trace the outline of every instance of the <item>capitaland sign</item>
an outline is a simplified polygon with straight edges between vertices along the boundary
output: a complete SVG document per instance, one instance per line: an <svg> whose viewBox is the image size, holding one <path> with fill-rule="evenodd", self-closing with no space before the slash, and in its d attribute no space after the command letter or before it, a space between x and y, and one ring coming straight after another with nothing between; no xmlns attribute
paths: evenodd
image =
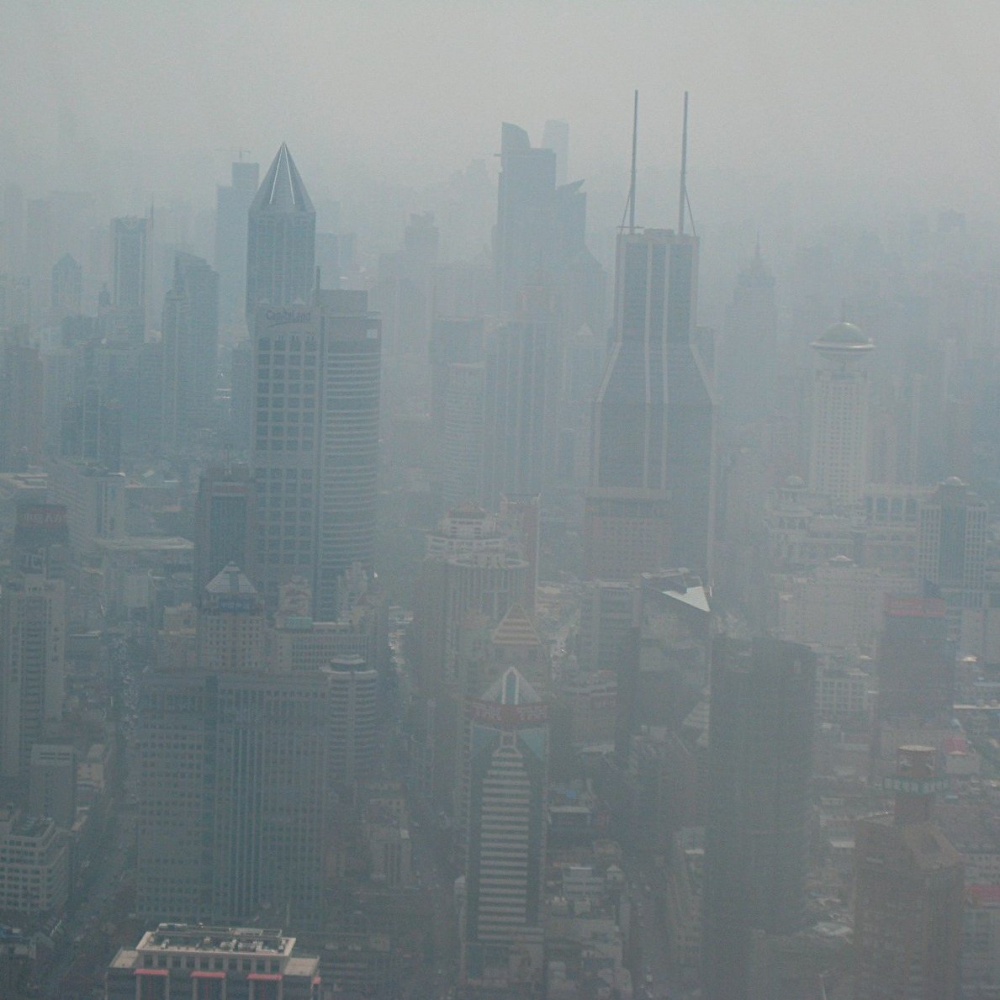
<svg viewBox="0 0 1000 1000"><path fill-rule="evenodd" d="M312 322L312 314L310 310L290 308L280 308L263 310L264 321L271 327L308 324Z"/></svg>

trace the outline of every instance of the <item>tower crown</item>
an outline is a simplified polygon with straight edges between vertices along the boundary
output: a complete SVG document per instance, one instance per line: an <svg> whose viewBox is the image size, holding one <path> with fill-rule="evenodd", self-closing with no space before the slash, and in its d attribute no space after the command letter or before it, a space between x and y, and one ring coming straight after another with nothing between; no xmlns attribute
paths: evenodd
<svg viewBox="0 0 1000 1000"><path fill-rule="evenodd" d="M283 141L250 207L250 212L270 211L288 213L298 212L314 214L314 208L286 144Z"/></svg>

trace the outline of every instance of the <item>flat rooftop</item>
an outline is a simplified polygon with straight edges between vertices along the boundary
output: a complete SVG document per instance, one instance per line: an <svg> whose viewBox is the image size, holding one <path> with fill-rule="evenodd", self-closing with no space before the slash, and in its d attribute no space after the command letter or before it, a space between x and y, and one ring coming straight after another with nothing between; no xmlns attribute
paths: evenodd
<svg viewBox="0 0 1000 1000"><path fill-rule="evenodd" d="M189 951L281 956L290 956L296 939L283 935L281 929L231 928L196 926L180 924L160 924L156 930L145 934L136 949L140 953Z"/></svg>

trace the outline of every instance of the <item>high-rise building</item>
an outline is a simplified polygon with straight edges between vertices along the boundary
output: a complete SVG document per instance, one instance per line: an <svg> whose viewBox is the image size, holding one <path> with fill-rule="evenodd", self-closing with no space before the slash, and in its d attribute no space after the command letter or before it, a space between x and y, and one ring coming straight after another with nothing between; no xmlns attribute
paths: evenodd
<svg viewBox="0 0 1000 1000"><path fill-rule="evenodd" d="M217 201L214 264L219 276L219 321L229 327L242 321L245 316L248 221L248 213L259 185L259 164L239 161L231 164L231 185L217 187Z"/></svg>
<svg viewBox="0 0 1000 1000"><path fill-rule="evenodd" d="M712 468L714 406L705 373L692 340L697 276L697 238L667 230L649 230L620 234L617 251L614 341L595 402L592 425L592 456L585 511L585 573L590 577L621 580L668 565L686 567L705 578L709 567L714 496Z"/></svg>
<svg viewBox="0 0 1000 1000"><path fill-rule="evenodd" d="M115 218L112 223L113 262L112 289L112 305L114 309L116 332L118 336L132 343L142 343L145 338L147 297L148 225L147 218L131 217Z"/></svg>
<svg viewBox="0 0 1000 1000"><path fill-rule="evenodd" d="M162 432L164 445L169 450L188 447L193 432L209 427L213 423L216 388L218 379L218 275L203 259L187 253L178 253L175 258L174 282L164 299L162 330L163 413Z"/></svg>
<svg viewBox="0 0 1000 1000"><path fill-rule="evenodd" d="M200 670L155 672L144 677L139 700L139 772L137 908L142 918L251 924L269 911L300 927L315 926L322 918L324 906L324 871L330 730L327 678L318 670L282 674L248 669L216 674ZM218 655L207 662L225 665L233 656Z"/></svg>
<svg viewBox="0 0 1000 1000"><path fill-rule="evenodd" d="M955 476L940 483L930 497L920 502L918 518L918 541L917 564L918 576L926 594L943 598L954 611L981 608L985 600L988 505Z"/></svg>
<svg viewBox="0 0 1000 1000"><path fill-rule="evenodd" d="M568 175L569 135L569 123L562 120L546 120L543 131L542 147L554 151L556 158L556 185L562 185L566 183Z"/></svg>
<svg viewBox="0 0 1000 1000"><path fill-rule="evenodd" d="M836 505L851 506L861 499L868 481L869 389L866 360L873 347L872 342L853 324L842 322L832 326L811 345L817 356L812 386L812 414L809 487L813 493L826 497Z"/></svg>
<svg viewBox="0 0 1000 1000"><path fill-rule="evenodd" d="M498 307L504 314L517 314L525 287L536 282L540 275L550 278L584 247L586 196L580 189L583 181L557 186L557 153L551 149L532 147L527 132L515 125L503 123L501 135L501 171L499 180L497 222L494 237L494 258Z"/></svg>
<svg viewBox="0 0 1000 1000"><path fill-rule="evenodd" d="M464 913L462 924L462 978L478 983L512 975L530 979L540 973L542 944L542 902L546 841L545 803L548 759L548 712L537 693L515 667L509 667L470 708L469 758L466 822L468 831ZM518 953L521 963L510 961Z"/></svg>
<svg viewBox="0 0 1000 1000"><path fill-rule="evenodd" d="M324 669L329 687L328 717L330 741L329 780L340 789L349 788L369 773L374 761L376 745L377 701L378 675L359 655L341 655L333 658Z"/></svg>
<svg viewBox="0 0 1000 1000"><path fill-rule="evenodd" d="M242 568L252 582L255 578L256 532L256 495L249 466L210 467L200 478L195 507L194 594L199 597L209 582L230 562Z"/></svg>
<svg viewBox="0 0 1000 1000"><path fill-rule="evenodd" d="M485 366L481 363L454 363L447 365L441 400L440 467L442 504L447 510L476 501L480 494L484 456L484 433L483 420L485 377Z"/></svg>
<svg viewBox="0 0 1000 1000"><path fill-rule="evenodd" d="M909 745L898 750L896 776L885 779L886 790L895 794L895 812L860 820L856 829L854 919L854 1000L886 1000L903 997L919 1000L953 1000L960 996L960 965L964 887L963 859L933 820L933 796L943 785L934 775L934 749Z"/></svg>
<svg viewBox="0 0 1000 1000"><path fill-rule="evenodd" d="M422 701L429 709L432 719L428 725L427 742L428 763L422 773L441 808L453 809L455 768L459 748L454 744L463 702L467 695L459 667L459 634L471 613L483 616L487 626L498 623L515 603L524 602L530 566L521 554L520 545L501 529L495 516L471 505L451 511L427 538L426 554L421 570L412 633L412 652Z"/></svg>
<svg viewBox="0 0 1000 1000"><path fill-rule="evenodd" d="M311 304L315 285L315 211L286 144L282 143L250 206L248 214L246 279L246 313L248 325L253 323L259 306L265 304L273 309L299 304Z"/></svg>
<svg viewBox="0 0 1000 1000"><path fill-rule="evenodd" d="M878 647L878 715L881 720L950 723L954 705L955 669L954 650L948 640L946 602L937 598L902 598L886 597L884 604L884 624Z"/></svg>
<svg viewBox="0 0 1000 1000"><path fill-rule="evenodd" d="M484 374L483 413L483 478L479 500L488 510L498 510L502 496L507 494L538 495L554 470L555 454L555 411L559 372L557 344L551 324L543 320L523 320L503 325L488 338Z"/></svg>
<svg viewBox="0 0 1000 1000"><path fill-rule="evenodd" d="M719 391L719 407L733 424L738 425L766 417L776 406L777 366L775 279L762 258L759 242L749 264L739 273L731 302L727 310L723 333L717 354L717 383Z"/></svg>
<svg viewBox="0 0 1000 1000"><path fill-rule="evenodd" d="M365 291L324 291L317 294L315 306L287 308L259 307L254 324L254 411L256 416L252 453L260 531L256 569L268 606L277 608L280 586L297 575L311 583L314 619L325 621L337 619L338 579L356 563L371 573L374 561L380 394L380 330L378 317L368 311Z"/></svg>
<svg viewBox="0 0 1000 1000"><path fill-rule="evenodd" d="M199 596L197 622L197 644L199 669L209 673L233 673L245 671L259 671L265 669L267 644L265 608L256 589L238 566L230 562L208 584Z"/></svg>
<svg viewBox="0 0 1000 1000"><path fill-rule="evenodd" d="M702 983L705 1000L739 1000L748 996L754 932L781 936L798 930L804 917L807 858L807 790L811 774L815 673L815 655L807 647L768 638L744 642L721 636L714 643L711 685L702 947Z"/></svg>
<svg viewBox="0 0 1000 1000"><path fill-rule="evenodd" d="M53 265L51 275L51 304L53 319L60 322L67 317L81 314L82 296L82 270L79 264L71 254L66 253Z"/></svg>
<svg viewBox="0 0 1000 1000"><path fill-rule="evenodd" d="M44 446L43 367L38 348L30 345L27 340L27 328L12 332L4 332L0 337L0 471L26 471L29 465L37 463L41 460Z"/></svg>
<svg viewBox="0 0 1000 1000"><path fill-rule="evenodd" d="M64 659L66 624L65 586L62 580L50 580L39 574L14 575L5 580L0 595L0 776L27 781L33 744L44 742L47 728L58 723L62 716L64 688Z"/></svg>

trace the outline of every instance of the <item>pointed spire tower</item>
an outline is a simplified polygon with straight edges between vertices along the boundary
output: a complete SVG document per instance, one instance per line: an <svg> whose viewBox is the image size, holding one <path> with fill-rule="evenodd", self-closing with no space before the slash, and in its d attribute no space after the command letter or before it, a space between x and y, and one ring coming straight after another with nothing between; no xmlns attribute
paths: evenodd
<svg viewBox="0 0 1000 1000"><path fill-rule="evenodd" d="M286 143L282 143L250 206L248 220L247 277L247 321L252 330L257 307L278 308L312 303L315 280L315 210Z"/></svg>

